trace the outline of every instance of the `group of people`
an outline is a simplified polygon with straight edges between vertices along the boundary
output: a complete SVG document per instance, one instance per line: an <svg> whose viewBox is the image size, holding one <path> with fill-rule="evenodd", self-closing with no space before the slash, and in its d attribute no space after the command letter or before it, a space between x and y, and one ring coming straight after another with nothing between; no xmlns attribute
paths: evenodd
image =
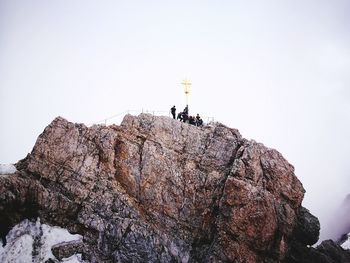
<svg viewBox="0 0 350 263"><path fill-rule="evenodd" d="M175 104L171 109L171 113L173 117L173 119L177 119L183 122L188 123L192 125L198 126L202 126L203 125L203 121L199 115L198 113L194 118L194 116L190 116L188 110L188 105L186 105L185 109L181 112L178 113L176 118L176 109Z"/></svg>

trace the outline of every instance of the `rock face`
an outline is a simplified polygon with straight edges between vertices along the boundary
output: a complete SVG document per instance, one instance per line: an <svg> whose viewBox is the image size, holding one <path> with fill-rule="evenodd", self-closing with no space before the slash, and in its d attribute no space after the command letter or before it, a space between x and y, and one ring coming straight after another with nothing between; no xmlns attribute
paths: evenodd
<svg viewBox="0 0 350 263"><path fill-rule="evenodd" d="M92 262L288 262L293 256L296 247L304 249L318 240L319 221L300 205L305 191L294 173L294 168L278 152L263 145L243 138L238 131L218 123L200 128L173 120L167 117L157 117L142 113L138 117L127 115L120 126L93 126L89 128L82 124L73 124L58 116L39 137L31 154L17 164L18 173L0 177L0 228L6 230L24 218L40 217L42 221L64 227L83 236L83 259Z"/></svg>
<svg viewBox="0 0 350 263"><path fill-rule="evenodd" d="M289 254L286 259L286 262L291 263L308 263L312 262L317 263L346 263L350 262L350 250L345 250L335 242L331 240L324 240L320 245L315 248L311 247L307 248L297 243L293 243L291 249L292 253Z"/></svg>

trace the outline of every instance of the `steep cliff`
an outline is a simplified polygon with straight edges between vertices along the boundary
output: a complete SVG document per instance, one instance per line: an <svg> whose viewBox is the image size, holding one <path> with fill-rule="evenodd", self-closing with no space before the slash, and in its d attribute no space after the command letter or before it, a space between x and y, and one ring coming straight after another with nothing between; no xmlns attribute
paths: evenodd
<svg viewBox="0 0 350 263"><path fill-rule="evenodd" d="M89 262L277 262L297 260L293 251L308 251L307 245L312 245L318 240L319 222L301 204L305 190L295 175L293 166L286 161L280 153L257 142L244 139L236 129L232 129L218 123L202 127L197 127L176 121L170 118L142 114L137 116L126 115L120 126L107 126L96 125L89 128L82 124L73 124L58 116L39 137L31 154L17 164L18 173L0 177L0 221L3 237L11 227L23 219L40 217L42 222L67 228L73 233L79 233L83 238L82 257Z"/></svg>

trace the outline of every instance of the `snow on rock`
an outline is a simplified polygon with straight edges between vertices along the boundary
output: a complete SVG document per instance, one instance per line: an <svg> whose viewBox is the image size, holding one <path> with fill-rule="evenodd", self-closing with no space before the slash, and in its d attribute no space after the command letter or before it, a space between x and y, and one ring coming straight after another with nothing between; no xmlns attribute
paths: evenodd
<svg viewBox="0 0 350 263"><path fill-rule="evenodd" d="M26 262L41 263L47 261L49 258L59 262L51 252L51 247L59 243L73 241L83 239L80 235L75 234L75 235L70 234L67 230L59 227L46 225L40 223L39 217L36 222L32 222L26 219L17 225L10 231L6 237L6 244L4 248L1 242L0 255L0 262L6 263L7 262L22 263ZM62 262L67 262L74 263L83 262L81 259L81 255L74 255L69 258L61 261Z"/></svg>
<svg viewBox="0 0 350 263"><path fill-rule="evenodd" d="M43 247L41 251L42 257L45 261L49 259L50 258L55 258L52 253L50 248L54 245L64 242L79 240L82 238L80 235L73 235L69 233L66 229L64 229L57 227L53 227L43 224L42 227L43 234L41 239L43 244L45 244Z"/></svg>
<svg viewBox="0 0 350 263"><path fill-rule="evenodd" d="M347 238L341 245L341 247L344 249L350 249L350 233L347 234Z"/></svg>
<svg viewBox="0 0 350 263"><path fill-rule="evenodd" d="M9 244L4 247L2 252L0 255L0 262L6 263L8 262L21 263L28 262L32 262L32 257L34 240L32 236L28 234L23 235L16 238L15 242Z"/></svg>
<svg viewBox="0 0 350 263"><path fill-rule="evenodd" d="M75 255L74 255L68 258L64 258L63 257L62 262L69 263L79 263L83 262L81 258L81 254L77 254Z"/></svg>
<svg viewBox="0 0 350 263"><path fill-rule="evenodd" d="M15 166L11 164L0 164L0 175L10 174L14 174L17 170Z"/></svg>

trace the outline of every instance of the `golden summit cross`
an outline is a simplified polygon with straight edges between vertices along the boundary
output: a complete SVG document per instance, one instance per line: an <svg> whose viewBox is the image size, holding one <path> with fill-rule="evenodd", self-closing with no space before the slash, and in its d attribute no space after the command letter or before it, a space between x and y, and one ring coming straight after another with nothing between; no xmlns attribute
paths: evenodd
<svg viewBox="0 0 350 263"><path fill-rule="evenodd" d="M184 91L186 98L186 105L188 105L188 101L189 87L193 84L191 83L187 80L185 80L181 83L184 87Z"/></svg>

